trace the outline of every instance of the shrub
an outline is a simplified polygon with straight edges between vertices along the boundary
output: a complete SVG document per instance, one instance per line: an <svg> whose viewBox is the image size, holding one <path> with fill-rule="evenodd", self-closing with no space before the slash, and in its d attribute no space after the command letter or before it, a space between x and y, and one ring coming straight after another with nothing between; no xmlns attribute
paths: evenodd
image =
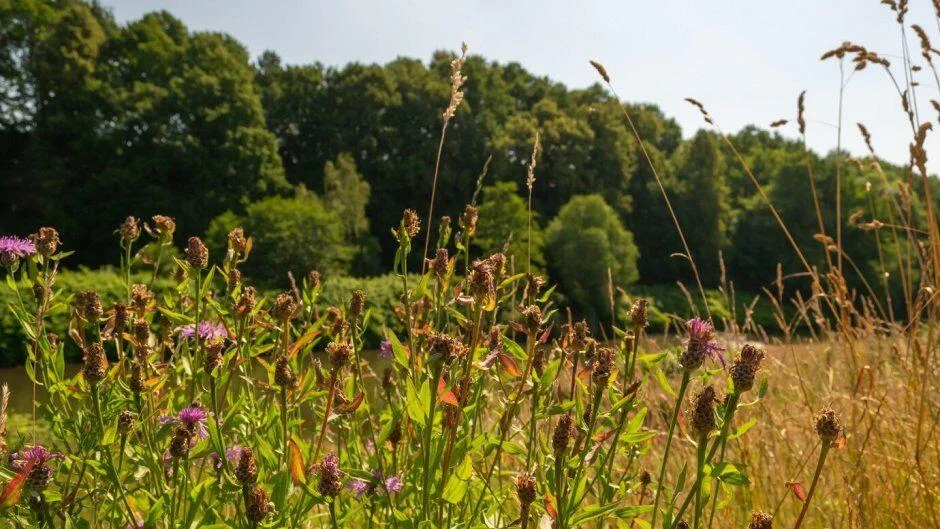
<svg viewBox="0 0 940 529"><path fill-rule="evenodd" d="M551 222L546 231L546 239L550 260L550 270L559 281L561 290L569 296L573 305L589 318L600 319L609 317L608 268L616 286L634 283L638 276L636 264L638 253L632 234L623 227L616 212L608 205L600 195L581 195L572 198Z"/></svg>

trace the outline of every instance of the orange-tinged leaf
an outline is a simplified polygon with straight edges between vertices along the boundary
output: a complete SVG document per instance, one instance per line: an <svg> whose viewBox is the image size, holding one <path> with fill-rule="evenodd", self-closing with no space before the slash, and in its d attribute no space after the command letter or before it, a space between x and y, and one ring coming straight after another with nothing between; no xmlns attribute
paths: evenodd
<svg viewBox="0 0 940 529"><path fill-rule="evenodd" d="M439 394L440 396L439 398L440 402L456 407L460 406L455 395L452 391L446 391Z"/></svg>
<svg viewBox="0 0 940 529"><path fill-rule="evenodd" d="M364 397L364 392L359 392L354 398L353 400L341 406L337 407L335 411L337 415L342 415L349 414L357 410L363 401Z"/></svg>
<svg viewBox="0 0 940 529"><path fill-rule="evenodd" d="M315 329L317 330L312 330L301 337L293 343L291 349L289 353L289 357L293 358L295 355L311 343L320 333L319 329Z"/></svg>
<svg viewBox="0 0 940 529"><path fill-rule="evenodd" d="M27 477L36 462L31 460L21 471L8 482L0 496L0 511L13 507L19 500Z"/></svg>
<svg viewBox="0 0 940 529"><path fill-rule="evenodd" d="M845 436L843 436L845 435L841 436L835 441L835 445L837 449L841 449L845 448L847 442Z"/></svg>
<svg viewBox="0 0 940 529"><path fill-rule="evenodd" d="M786 486L791 489L791 490L798 500L802 502L805 501L805 495L803 487L800 482L787 482Z"/></svg>
<svg viewBox="0 0 940 529"><path fill-rule="evenodd" d="M289 460L291 474L294 484L297 485L305 481L305 463L300 449L294 440L290 439L288 443L289 448L290 462Z"/></svg>
<svg viewBox="0 0 940 529"><path fill-rule="evenodd" d="M557 519L557 511L555 507L556 499L550 492L546 491L545 496L545 504L546 510L553 519Z"/></svg>
<svg viewBox="0 0 940 529"><path fill-rule="evenodd" d="M514 378L518 378L522 376L522 373L519 369L515 362L510 356L498 352L498 359L499 359L504 371L510 376Z"/></svg>

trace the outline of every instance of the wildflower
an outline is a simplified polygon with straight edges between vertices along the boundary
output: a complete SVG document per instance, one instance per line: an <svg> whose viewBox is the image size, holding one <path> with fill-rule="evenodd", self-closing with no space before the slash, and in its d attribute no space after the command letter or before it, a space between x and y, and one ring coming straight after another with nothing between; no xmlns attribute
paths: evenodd
<svg viewBox="0 0 940 529"><path fill-rule="evenodd" d="M131 300L135 311L140 315L144 314L149 305L153 302L154 295L145 284L133 284L131 291Z"/></svg>
<svg viewBox="0 0 940 529"><path fill-rule="evenodd" d="M20 452L10 454L11 462L11 467L17 472L24 470L27 466L32 465L26 479L27 485L34 490L38 491L42 491L52 482L54 471L47 466L49 462L55 459L63 458L62 454L52 452L42 446L34 445L26 448Z"/></svg>
<svg viewBox="0 0 940 529"><path fill-rule="evenodd" d="M443 333L435 333L428 335L428 346L429 352L432 358L448 364L463 357L466 351L466 348L459 339Z"/></svg>
<svg viewBox="0 0 940 529"><path fill-rule="evenodd" d="M404 484L400 477L394 475L384 479L384 484L387 492L392 494L400 492L403 488Z"/></svg>
<svg viewBox="0 0 940 529"><path fill-rule="evenodd" d="M486 298L495 299L495 293L494 280L491 268L486 261L477 260L473 264L469 276L470 289L472 294L478 302Z"/></svg>
<svg viewBox="0 0 940 529"><path fill-rule="evenodd" d="M536 498L537 493L536 488L536 483L534 477L526 473L522 473L517 476L515 480L516 490L520 505L520 513L521 527L524 529L528 526L530 506Z"/></svg>
<svg viewBox="0 0 940 529"><path fill-rule="evenodd" d="M688 411L688 416L692 429L698 436L703 437L705 436L716 428L716 422L714 408L716 397L715 390L710 386L705 386L703 389L693 394L690 399L690 407Z"/></svg>
<svg viewBox="0 0 940 529"><path fill-rule="evenodd" d="M90 322L95 321L103 314L103 310L99 295L95 290L86 290L75 295L74 305L77 312L83 319Z"/></svg>
<svg viewBox="0 0 940 529"><path fill-rule="evenodd" d="M228 337L228 333L223 324L217 324L207 321L202 321L197 326L189 325L183 327L180 334L183 339L191 339L197 336L197 331L199 340L209 342L211 341L222 340Z"/></svg>
<svg viewBox="0 0 940 529"><path fill-rule="evenodd" d="M143 368L140 361L136 361L131 364L131 369L129 377L129 386L131 390L135 395L139 395L145 388L143 377Z"/></svg>
<svg viewBox="0 0 940 529"><path fill-rule="evenodd" d="M357 478L348 482L346 487L352 490L356 499L359 499L363 496L370 496L374 494L376 488L376 484L372 482L368 482Z"/></svg>
<svg viewBox="0 0 940 529"><path fill-rule="evenodd" d="M719 360L724 366L724 360L720 353L724 349L715 342L716 333L711 323L696 317L686 322L688 337L685 351L680 355L679 362L686 371L693 371L702 365L706 357Z"/></svg>
<svg viewBox="0 0 940 529"><path fill-rule="evenodd" d="M227 283L228 289L231 291L236 289L241 283L242 277L241 271L237 268L233 268L228 272Z"/></svg>
<svg viewBox="0 0 940 529"><path fill-rule="evenodd" d="M46 257L50 256L56 253L58 246L61 242L57 230L50 227L43 227L39 229L38 233L32 236L33 241L39 253Z"/></svg>
<svg viewBox="0 0 940 529"><path fill-rule="evenodd" d="M178 426L175 430L169 446L168 453L174 459L179 459L188 455L192 442L192 433L184 426Z"/></svg>
<svg viewBox="0 0 940 529"><path fill-rule="evenodd" d="M366 297L366 293L362 290L356 289L352 293L349 305L348 316L350 320L356 321L362 314L364 310Z"/></svg>
<svg viewBox="0 0 940 529"><path fill-rule="evenodd" d="M463 231L465 237L472 237L475 233L479 216L477 208L474 206L469 204L466 205L463 213L458 218L458 224Z"/></svg>
<svg viewBox="0 0 940 529"><path fill-rule="evenodd" d="M345 366L352 352L351 346L345 342L331 342L327 345L326 350L329 356L331 363L333 369L338 371Z"/></svg>
<svg viewBox="0 0 940 529"><path fill-rule="evenodd" d="M831 442L841 436L843 432L843 425L840 417L832 408L827 406L818 413L815 418L815 430L820 439Z"/></svg>
<svg viewBox="0 0 940 529"><path fill-rule="evenodd" d="M117 425L117 430L122 435L126 435L132 431L136 422L136 415L132 412L125 410L119 414Z"/></svg>
<svg viewBox="0 0 940 529"><path fill-rule="evenodd" d="M206 424L207 414L199 405L194 405L189 407L181 409L176 418L170 417L162 417L158 420L164 424L168 424L177 423L182 425L190 434L194 435L199 439L204 439L209 436Z"/></svg>
<svg viewBox="0 0 940 529"><path fill-rule="evenodd" d="M126 243L134 241L139 237L140 231L137 219L132 216L128 216L121 225L118 230L121 236L122 241Z"/></svg>
<svg viewBox="0 0 940 529"><path fill-rule="evenodd" d="M291 368L287 356L282 355L277 358L276 364L274 378L276 384L284 389L289 389L294 387L297 383L296 376Z"/></svg>
<svg viewBox="0 0 940 529"><path fill-rule="evenodd" d="M735 391L741 393L750 390L753 386L756 373L760 368L765 355L764 351L750 344L746 344L733 362L729 370L730 376L733 382Z"/></svg>
<svg viewBox="0 0 940 529"><path fill-rule="evenodd" d="M556 458L563 457L569 443L570 438L575 434L575 426L570 414L564 414L557 422L553 431L552 442L553 450Z"/></svg>
<svg viewBox="0 0 940 529"><path fill-rule="evenodd" d="M216 340L206 344L206 355L204 367L206 373L211 375L214 371L218 369L223 365L224 361L222 350L224 343L222 340Z"/></svg>
<svg viewBox="0 0 940 529"><path fill-rule="evenodd" d="M535 300L545 283L545 277L530 273L526 275L526 283L525 298L531 301Z"/></svg>
<svg viewBox="0 0 940 529"><path fill-rule="evenodd" d="M641 329L647 327L648 323L648 302L645 298L640 298L633 305L630 312L631 318L636 328Z"/></svg>
<svg viewBox="0 0 940 529"><path fill-rule="evenodd" d="M208 263L209 254L208 250L200 238L194 236L189 238L186 250L185 250L187 262L195 269L199 270L207 268Z"/></svg>
<svg viewBox="0 0 940 529"><path fill-rule="evenodd" d="M236 305L236 313L243 315L250 313L254 309L256 302L256 289L250 286L243 289Z"/></svg>
<svg viewBox="0 0 940 529"><path fill-rule="evenodd" d="M536 305L531 305L524 308L521 313L523 321L524 328L527 333L533 336L539 332L542 321L542 316L540 308Z"/></svg>
<svg viewBox="0 0 940 529"><path fill-rule="evenodd" d="M134 336L138 347L144 347L148 344L150 332L149 324L145 319L138 318L134 324Z"/></svg>
<svg viewBox="0 0 940 529"><path fill-rule="evenodd" d="M639 476L639 481L642 486L648 486L651 482L651 473L647 470L642 470Z"/></svg>
<svg viewBox="0 0 940 529"><path fill-rule="evenodd" d="M247 518L252 522L256 524L263 522L266 517L274 510L274 505L270 501L266 492L261 487L255 487L252 489L245 488L244 495L246 514Z"/></svg>
<svg viewBox="0 0 940 529"><path fill-rule="evenodd" d="M753 512L751 520L748 526L748 529L772 529L773 515L765 512Z"/></svg>
<svg viewBox="0 0 940 529"><path fill-rule="evenodd" d="M249 242L244 235L244 231L241 227L237 227L228 232L228 245L233 257L238 258L239 256L244 257L247 253L249 246Z"/></svg>
<svg viewBox="0 0 940 529"><path fill-rule="evenodd" d="M318 491L323 496L334 497L341 491L341 482L339 466L339 460L335 453L332 452L323 457L321 465L319 467L319 476Z"/></svg>
<svg viewBox="0 0 940 529"><path fill-rule="evenodd" d="M150 234L156 238L171 238L176 226L174 220L170 217L162 215L154 215L152 218L153 227Z"/></svg>
<svg viewBox="0 0 940 529"><path fill-rule="evenodd" d="M310 289L316 289L320 287L322 283L322 280L320 272L316 270L310 270L308 273L308 284Z"/></svg>
<svg viewBox="0 0 940 529"><path fill-rule="evenodd" d="M297 308L297 305L293 296L293 295L287 292L282 292L276 298L274 304L270 311L271 316L277 321L282 322L286 322L293 318Z"/></svg>
<svg viewBox="0 0 940 529"><path fill-rule="evenodd" d="M387 339L381 341L379 349L379 356L384 359L390 359L393 357L392 344L391 340Z"/></svg>
<svg viewBox="0 0 940 529"><path fill-rule="evenodd" d="M233 447L230 451L233 453L229 454L227 450L227 455L231 460L237 448L237 463L235 467L235 476L239 483L245 487L251 486L256 482L258 474L258 470L254 456L250 448L244 447Z"/></svg>
<svg viewBox="0 0 940 529"><path fill-rule="evenodd" d="M411 239L415 238L420 233L421 223L420 218L414 210L410 209L406 209L403 213L402 226L406 235Z"/></svg>
<svg viewBox="0 0 940 529"><path fill-rule="evenodd" d="M606 387L612 374L614 367L615 352L612 348L606 347L601 347L598 350L594 360L594 364L592 368L592 379L596 385L600 388Z"/></svg>
<svg viewBox="0 0 940 529"><path fill-rule="evenodd" d="M101 381L106 376L107 363L107 359L104 353L102 346L99 342L93 342L87 346L84 352L82 374L86 381L91 385L95 385Z"/></svg>
<svg viewBox="0 0 940 529"><path fill-rule="evenodd" d="M35 244L30 240L14 236L2 236L0 239L0 265L10 267L19 261L19 259L32 255L36 252Z"/></svg>

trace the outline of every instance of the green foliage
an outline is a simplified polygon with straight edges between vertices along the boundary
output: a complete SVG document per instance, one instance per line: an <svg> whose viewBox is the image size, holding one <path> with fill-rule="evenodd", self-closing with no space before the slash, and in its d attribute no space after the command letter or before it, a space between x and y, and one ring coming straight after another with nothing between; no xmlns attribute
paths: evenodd
<svg viewBox="0 0 940 529"><path fill-rule="evenodd" d="M224 234L236 226L243 227L247 236L253 239L252 258L243 268L245 273L263 286L289 286L288 270L298 279L314 268L325 275L341 275L347 271L355 249L345 242L342 230L342 224L337 214L327 209L320 198L309 192L299 192L294 198L272 197L248 205L243 216L228 212L216 218L211 225L209 238L217 248L225 248Z"/></svg>
<svg viewBox="0 0 940 529"><path fill-rule="evenodd" d="M616 287L631 284L637 279L637 250L631 233L624 228L615 212L600 195L583 195L572 198L551 222L546 231L546 241L553 275L558 278L563 292L567 294L576 307L589 316L599 319L609 316L609 290L608 269Z"/></svg>
<svg viewBox="0 0 940 529"><path fill-rule="evenodd" d="M363 236L369 228L369 222L365 212L370 196L370 187L357 170L356 164L352 156L348 153L341 153L334 162L327 162L324 168L323 184L324 188L323 200L326 208L337 214L347 237L355 239Z"/></svg>
<svg viewBox="0 0 940 529"><path fill-rule="evenodd" d="M365 347L376 349L389 332L395 333L401 336L405 331L405 325L401 318L395 315L394 309L400 298L403 286L401 278L393 273L379 276L364 278L342 277L327 277L323 284L320 298L324 304L343 306L347 304L353 291L357 289L367 292L366 306L369 316L363 337ZM415 285L420 280L420 276L410 276L409 280Z"/></svg>
<svg viewBox="0 0 940 529"><path fill-rule="evenodd" d="M518 192L518 185L514 182L500 182L482 188L483 197L479 207L479 219L473 243L485 256L502 250L508 240L510 241L507 258L512 258L515 264L515 270L519 272L525 271L529 249L529 220L526 201ZM537 212L533 212L531 227L531 261L533 273L544 273L545 261L543 252L544 240Z"/></svg>

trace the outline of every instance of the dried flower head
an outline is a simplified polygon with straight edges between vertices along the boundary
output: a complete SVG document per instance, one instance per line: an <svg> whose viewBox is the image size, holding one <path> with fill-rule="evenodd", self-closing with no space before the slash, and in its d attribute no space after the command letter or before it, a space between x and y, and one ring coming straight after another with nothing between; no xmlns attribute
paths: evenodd
<svg viewBox="0 0 940 529"><path fill-rule="evenodd" d="M458 224L463 231L464 237L472 237L475 233L479 216L478 209L474 206L470 204L467 204L463 212L458 219Z"/></svg>
<svg viewBox="0 0 940 529"><path fill-rule="evenodd" d="M154 299L154 295L145 284L134 284L131 289L131 301L135 311L139 315L143 315Z"/></svg>
<svg viewBox="0 0 940 529"><path fill-rule="evenodd" d="M762 512L753 512L747 529L772 529L773 525L773 514Z"/></svg>
<svg viewBox="0 0 940 529"><path fill-rule="evenodd" d="M527 506L534 502L537 496L535 477L527 473L521 473L516 477L515 481L517 496L521 505Z"/></svg>
<svg viewBox="0 0 940 529"><path fill-rule="evenodd" d="M193 268L198 270L205 269L208 265L209 254L208 250L200 238L193 236L188 239L187 247L185 251L187 261Z"/></svg>
<svg viewBox="0 0 940 529"><path fill-rule="evenodd" d="M126 330L128 322L128 306L123 303L117 303L112 307L113 314L112 318L113 326L113 332L118 336Z"/></svg>
<svg viewBox="0 0 940 529"><path fill-rule="evenodd" d="M279 322L286 322L293 318L297 310L297 306L294 296L289 292L285 292L278 294L272 307L270 313L273 319Z"/></svg>
<svg viewBox="0 0 940 529"><path fill-rule="evenodd" d="M571 438L576 432L574 422L570 414L566 414L560 417L556 423L553 433L552 440L552 446L556 458L563 457L567 448Z"/></svg>
<svg viewBox="0 0 940 529"><path fill-rule="evenodd" d="M206 354L204 368L205 368L205 372L211 376L214 371L222 367L224 360L223 352L224 342L223 340L215 340L206 344Z"/></svg>
<svg viewBox="0 0 940 529"><path fill-rule="evenodd" d="M241 485L245 487L251 486L256 482L258 475L258 470L252 450L246 447L241 447L238 454L238 460L235 469L235 474L236 478Z"/></svg>
<svg viewBox="0 0 940 529"><path fill-rule="evenodd" d="M429 268L430 268L438 279L442 280L447 274L449 262L449 256L447 248L438 248L434 259L428 259Z"/></svg>
<svg viewBox="0 0 940 529"><path fill-rule="evenodd" d="M598 347L592 368L592 381L600 388L606 387L612 374L614 368L615 350L609 347Z"/></svg>
<svg viewBox="0 0 940 529"><path fill-rule="evenodd" d="M344 341L342 342L331 342L327 345L326 350L330 359L332 368L337 371L343 368L347 363L352 353L352 348L349 343Z"/></svg>
<svg viewBox="0 0 940 529"><path fill-rule="evenodd" d="M690 399L690 406L688 412L689 421L693 431L700 437L705 436L716 428L715 408L716 398L716 394L714 388L710 386L706 386L693 394Z"/></svg>
<svg viewBox="0 0 940 529"><path fill-rule="evenodd" d="M270 501L266 492L261 487L255 487L250 489L246 488L244 492L245 510L247 519L256 525L263 522L268 515L274 511L274 504Z"/></svg>
<svg viewBox="0 0 940 529"><path fill-rule="evenodd" d="M95 321L103 315L103 310L99 295L95 290L87 290L78 293L75 297L74 304L76 310L83 319L90 322Z"/></svg>
<svg viewBox="0 0 940 529"><path fill-rule="evenodd" d="M365 307L366 293L359 289L357 289L352 292L349 304L348 317L350 320L355 321L363 314Z"/></svg>
<svg viewBox="0 0 940 529"><path fill-rule="evenodd" d="M228 246L234 258L243 257L247 254L249 241L244 234L244 230L240 227L235 227L228 234Z"/></svg>
<svg viewBox="0 0 940 529"><path fill-rule="evenodd" d="M601 77L606 83L610 83L610 78L605 68L598 62L593 60L589 60L589 62L595 69Z"/></svg>
<svg viewBox="0 0 940 529"><path fill-rule="evenodd" d="M140 361L134 361L131 366L128 383L131 390L136 396L142 393L145 388L143 373L143 367Z"/></svg>
<svg viewBox="0 0 940 529"><path fill-rule="evenodd" d="M140 236L140 230L138 220L133 216L128 216L121 225L118 230L122 239L125 243L134 241Z"/></svg>
<svg viewBox="0 0 940 529"><path fill-rule="evenodd" d="M834 441L842 435L844 427L840 417L832 408L827 406L820 411L816 416L814 420L815 424L815 430L820 439L827 442Z"/></svg>
<svg viewBox="0 0 940 529"><path fill-rule="evenodd" d="M642 470L639 475L639 481L642 486L648 486L651 482L651 473L647 470Z"/></svg>
<svg viewBox="0 0 940 529"><path fill-rule="evenodd" d="M155 215L150 219L153 225L150 229L152 237L159 238L168 239L172 237L176 227L174 220L170 217L162 215Z"/></svg>
<svg viewBox="0 0 940 529"><path fill-rule="evenodd" d="M420 217L418 215L413 209L407 209L403 212L402 225L405 235L412 239L420 233L421 225Z"/></svg>
<svg viewBox="0 0 940 529"><path fill-rule="evenodd" d="M285 389L290 389L296 386L297 380L286 356L282 355L277 358L276 364L274 378L276 384Z"/></svg>
<svg viewBox="0 0 940 529"><path fill-rule="evenodd" d="M232 268L228 273L227 280L227 286L229 291L233 291L241 284L242 280L242 274L240 270L236 268Z"/></svg>
<svg viewBox="0 0 940 529"><path fill-rule="evenodd" d="M342 488L338 456L334 453L330 453L323 457L322 461L319 467L319 475L318 490L321 495L327 497L334 497L340 492Z"/></svg>
<svg viewBox="0 0 940 529"><path fill-rule="evenodd" d="M32 467L27 476L26 481L27 486L32 490L41 492L52 482L54 473L53 469L48 466L51 461L63 458L62 454L52 452L44 447L35 445L25 447L21 452L15 452L10 454L11 467L16 473L22 471L32 464Z"/></svg>
<svg viewBox="0 0 940 529"><path fill-rule="evenodd" d="M762 361L765 357L765 353L762 349L746 343L734 361L729 369L729 373L734 385L735 392L742 393L748 391L753 387L756 373L760 370Z"/></svg>
<svg viewBox="0 0 940 529"><path fill-rule="evenodd" d="M47 257L55 254L61 242L57 230L51 227L43 227L39 229L38 233L32 236L33 241L40 254Z"/></svg>
<svg viewBox="0 0 940 529"><path fill-rule="evenodd" d="M400 421L396 421L391 430L388 437L388 441L394 446L396 446L401 442L403 434L401 425Z"/></svg>
<svg viewBox="0 0 940 529"><path fill-rule="evenodd" d="M136 423L137 417L135 413L125 410L118 415L117 428L118 433L125 436L132 431Z"/></svg>
<svg viewBox="0 0 940 529"><path fill-rule="evenodd" d="M190 451L193 435L184 425L180 425L175 430L168 449L169 454L175 459L179 459L185 457Z"/></svg>
<svg viewBox="0 0 940 529"><path fill-rule="evenodd" d="M633 305L630 312L630 315L635 327L639 329L642 329L648 326L648 300L640 297Z"/></svg>
<svg viewBox="0 0 940 529"><path fill-rule="evenodd" d="M311 270L308 272L307 279L309 288L314 290L318 288L322 285L322 278L320 272L317 270Z"/></svg>
<svg viewBox="0 0 940 529"><path fill-rule="evenodd" d="M541 309L536 305L530 305L523 308L521 314L522 324L528 334L534 336L539 333L542 322L542 316Z"/></svg>
<svg viewBox="0 0 940 529"><path fill-rule="evenodd" d="M478 302L484 299L495 299L495 290L493 274L489 262L477 260L473 264L469 275L470 291L474 297Z"/></svg>
<svg viewBox="0 0 940 529"><path fill-rule="evenodd" d="M256 304L256 288L249 286L242 290L236 305L236 312L240 315L246 315L252 312Z"/></svg>
<svg viewBox="0 0 940 529"><path fill-rule="evenodd" d="M91 385L96 385L105 377L108 363L103 349L101 343L97 342L92 342L86 347L84 352L82 374L86 381Z"/></svg>
<svg viewBox="0 0 940 529"><path fill-rule="evenodd" d="M439 333L433 332L428 337L428 348L431 358L442 362L448 364L463 357L467 349L460 340L445 333Z"/></svg>

